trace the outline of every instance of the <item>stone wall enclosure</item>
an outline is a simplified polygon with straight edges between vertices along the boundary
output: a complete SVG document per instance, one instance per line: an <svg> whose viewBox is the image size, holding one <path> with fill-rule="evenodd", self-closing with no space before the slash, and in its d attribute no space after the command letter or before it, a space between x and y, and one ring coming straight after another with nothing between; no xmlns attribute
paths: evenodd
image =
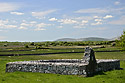
<svg viewBox="0 0 125 83"><path fill-rule="evenodd" d="M116 69L120 69L120 60L114 59L95 59L94 51L91 48L87 47L86 46L85 53L85 57L84 55L83 59L61 59L49 60L45 60L29 61L22 61L14 62L10 62L6 64L6 72L13 72L17 71L28 72L32 72L49 73L59 74L70 75L82 75L89 76L94 75L94 73L101 71L106 71Z"/></svg>

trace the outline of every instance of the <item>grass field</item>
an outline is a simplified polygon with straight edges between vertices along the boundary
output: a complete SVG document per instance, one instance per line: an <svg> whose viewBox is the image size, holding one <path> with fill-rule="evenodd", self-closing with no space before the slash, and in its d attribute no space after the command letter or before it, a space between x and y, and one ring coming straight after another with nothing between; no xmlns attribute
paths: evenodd
<svg viewBox="0 0 125 83"><path fill-rule="evenodd" d="M32 56L1 56L0 59L0 83L125 83L125 52L97 52L96 54L95 52L96 58L101 59L119 59L121 60L120 65L121 63L121 68L123 68L123 70L115 70L106 72L102 72L97 75L96 75L93 77L85 77L73 75L67 75L51 74L34 73L28 72L20 72L6 73L5 71L5 67L6 63L16 61L32 60L49 59L66 59L70 58L71 59L81 59L83 57L83 53L64 54L47 55L43 55L39 56L36 55Z"/></svg>
<svg viewBox="0 0 125 83"><path fill-rule="evenodd" d="M50 53L65 52L84 52L84 45L83 47L79 46L80 47L76 46L78 47L70 46L70 48L68 47L49 47L46 49L37 49L31 48L17 47L13 48L9 47L3 47L5 48L0 47L0 55L6 55L11 54L15 55L26 54L35 54ZM95 48L94 46L94 51L110 51L117 50L115 51L120 50L122 49L119 47L111 47L99 48L100 46L99 46Z"/></svg>
<svg viewBox="0 0 125 83"><path fill-rule="evenodd" d="M98 59L119 59L121 60L120 63L121 68L123 68L123 70L116 70L105 72L101 72L96 75L92 77L86 77L74 75L68 75L50 74L37 73L27 72L20 72L6 73L5 71L6 67L6 63L10 62L19 61L39 60L48 59L83 59L81 58L85 55L82 53L72 53L60 54L42 55L38 55L14 56L6 56L8 54L31 54L48 53L66 52L84 52L84 47L86 46L61 46L47 47L47 49L36 49L32 46L28 47L30 48L25 48L24 45L30 43L18 42L0 42L0 55L4 54L5 56L0 56L0 83L125 83L125 51L119 52L95 52L95 57ZM106 51L121 50L121 48L119 47L112 47L107 45L105 48L99 48L102 46L92 46L94 49L94 51ZM5 45L6 43L7 45L7 46Z"/></svg>

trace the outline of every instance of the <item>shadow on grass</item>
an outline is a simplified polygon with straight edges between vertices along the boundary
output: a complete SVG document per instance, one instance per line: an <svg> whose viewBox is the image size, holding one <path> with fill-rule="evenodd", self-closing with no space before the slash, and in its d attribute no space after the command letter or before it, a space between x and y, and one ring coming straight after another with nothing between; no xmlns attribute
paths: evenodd
<svg viewBox="0 0 125 83"><path fill-rule="evenodd" d="M92 77L96 75L108 75L103 72L108 72L106 71L100 71L95 73L94 74L94 75L88 77ZM123 70L123 68L118 68L120 69L114 69L117 70ZM107 71L111 71L113 70L109 70Z"/></svg>
<svg viewBox="0 0 125 83"><path fill-rule="evenodd" d="M119 68L118 70L123 70L123 68Z"/></svg>
<svg viewBox="0 0 125 83"><path fill-rule="evenodd" d="M97 72L87 76L85 77L93 77L97 75L107 75L103 72L105 71L100 71L98 72Z"/></svg>
<svg viewBox="0 0 125 83"><path fill-rule="evenodd" d="M98 72L97 72L93 75L107 75L103 72L105 71L100 71Z"/></svg>

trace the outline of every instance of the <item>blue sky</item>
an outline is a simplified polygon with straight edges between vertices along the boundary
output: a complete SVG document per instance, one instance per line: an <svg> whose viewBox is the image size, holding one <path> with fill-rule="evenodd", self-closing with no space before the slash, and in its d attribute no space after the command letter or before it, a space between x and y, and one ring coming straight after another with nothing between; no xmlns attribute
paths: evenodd
<svg viewBox="0 0 125 83"><path fill-rule="evenodd" d="M95 37L112 38L120 36L125 28L125 0L0 0L0 41L6 40L9 41L38 41L55 40L61 38L76 38Z"/></svg>

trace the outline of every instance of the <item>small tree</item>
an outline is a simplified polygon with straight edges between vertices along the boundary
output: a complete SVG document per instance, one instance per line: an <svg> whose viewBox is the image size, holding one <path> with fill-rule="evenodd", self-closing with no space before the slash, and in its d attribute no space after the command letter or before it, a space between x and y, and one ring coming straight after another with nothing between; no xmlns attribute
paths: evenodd
<svg viewBox="0 0 125 83"><path fill-rule="evenodd" d="M117 44L123 48L125 49L125 31L123 31L123 33L120 38L121 39L117 40Z"/></svg>
<svg viewBox="0 0 125 83"><path fill-rule="evenodd" d="M9 44L4 44L4 47L7 47L8 45Z"/></svg>
<svg viewBox="0 0 125 83"><path fill-rule="evenodd" d="M35 45L34 42L31 42L30 45Z"/></svg>
<svg viewBox="0 0 125 83"><path fill-rule="evenodd" d="M27 45L25 45L25 48L29 48L29 46Z"/></svg>

